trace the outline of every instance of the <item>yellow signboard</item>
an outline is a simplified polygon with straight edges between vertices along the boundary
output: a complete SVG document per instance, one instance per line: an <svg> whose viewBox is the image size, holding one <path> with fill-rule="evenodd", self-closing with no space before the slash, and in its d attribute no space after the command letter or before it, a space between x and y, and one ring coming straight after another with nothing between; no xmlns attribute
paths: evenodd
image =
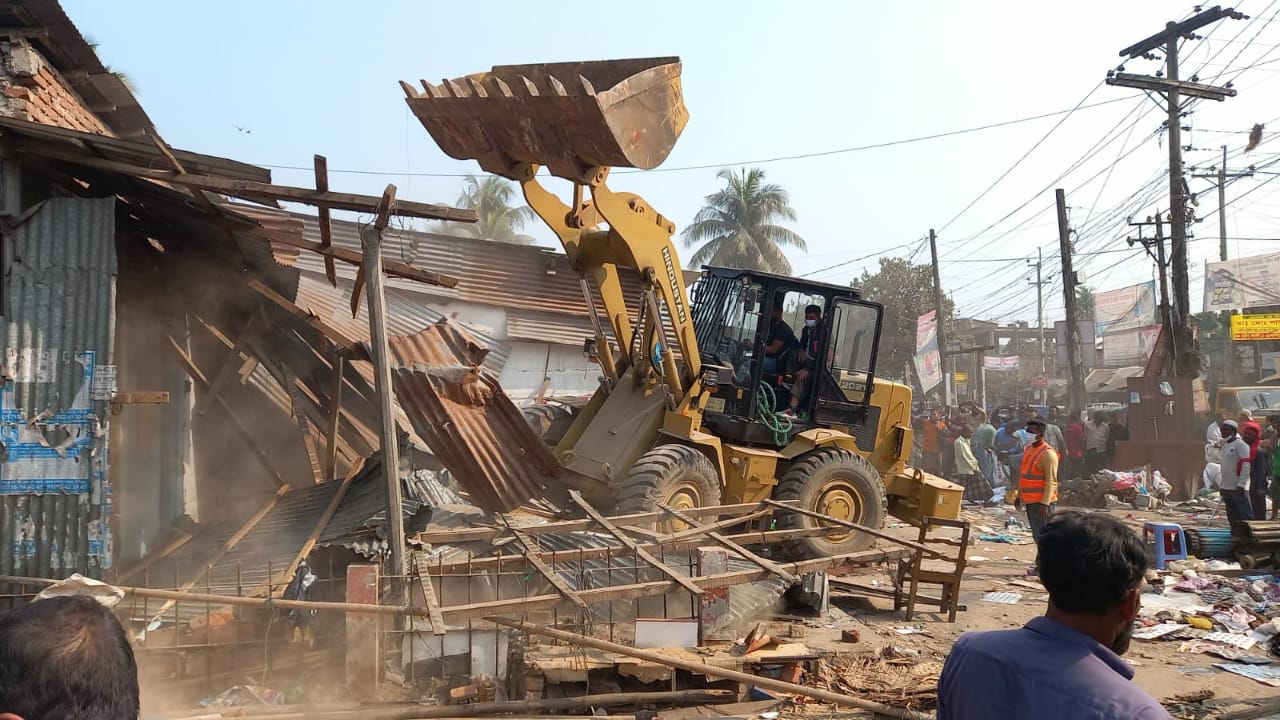
<svg viewBox="0 0 1280 720"><path fill-rule="evenodd" d="M957 382L967 382L968 378L968 372L958 371L955 373L954 380Z"/></svg>
<svg viewBox="0 0 1280 720"><path fill-rule="evenodd" d="M1235 341L1272 340L1280 339L1280 314L1256 314L1252 315L1231 315L1231 338Z"/></svg>

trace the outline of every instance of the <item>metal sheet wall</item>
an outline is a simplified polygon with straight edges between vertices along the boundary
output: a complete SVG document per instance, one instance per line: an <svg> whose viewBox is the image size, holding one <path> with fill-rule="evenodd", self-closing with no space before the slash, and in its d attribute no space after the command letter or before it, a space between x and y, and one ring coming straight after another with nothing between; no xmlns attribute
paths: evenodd
<svg viewBox="0 0 1280 720"><path fill-rule="evenodd" d="M49 198L3 237L3 337L0 344L4 383L0 398L0 437L4 444L0 473L0 574L62 577L76 571L95 577L110 565L112 543L106 518L110 515L111 491L107 480L106 401L92 388L95 374L105 380L113 371L116 271L114 199Z"/></svg>

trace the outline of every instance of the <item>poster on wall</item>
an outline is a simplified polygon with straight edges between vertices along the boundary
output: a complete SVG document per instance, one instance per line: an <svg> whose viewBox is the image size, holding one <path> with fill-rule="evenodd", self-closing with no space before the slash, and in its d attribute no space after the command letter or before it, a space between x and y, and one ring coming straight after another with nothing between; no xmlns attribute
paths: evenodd
<svg viewBox="0 0 1280 720"><path fill-rule="evenodd" d="M919 317L917 323L916 351L914 359L916 372L924 392L928 392L941 383L943 379L942 365L937 340L937 329L936 312L932 311Z"/></svg>
<svg viewBox="0 0 1280 720"><path fill-rule="evenodd" d="M1103 359L1103 367L1110 369L1145 365L1158 339L1161 326L1152 326L1105 334L1102 339Z"/></svg>
<svg viewBox="0 0 1280 720"><path fill-rule="evenodd" d="M1280 252L1205 264L1204 311L1216 311L1267 306L1280 304Z"/></svg>
<svg viewBox="0 0 1280 720"><path fill-rule="evenodd" d="M1101 337L1113 332L1128 331L1151 326L1156 324L1157 305L1154 280L1141 284L1095 294L1094 299L1095 333Z"/></svg>
<svg viewBox="0 0 1280 720"><path fill-rule="evenodd" d="M67 407L53 414L27 417L28 409L19 407L14 382L6 383L0 393L0 439L7 451L0 465L0 495L43 494L47 493L86 494L90 492L91 480L99 465L105 465L95 453L95 420L91 397L95 362L94 351L75 353L73 362L61 366L53 360L40 360L25 376L35 378L30 384L57 383L59 372L70 368L81 374L74 396ZM10 359L39 358L40 354L19 352L10 354Z"/></svg>

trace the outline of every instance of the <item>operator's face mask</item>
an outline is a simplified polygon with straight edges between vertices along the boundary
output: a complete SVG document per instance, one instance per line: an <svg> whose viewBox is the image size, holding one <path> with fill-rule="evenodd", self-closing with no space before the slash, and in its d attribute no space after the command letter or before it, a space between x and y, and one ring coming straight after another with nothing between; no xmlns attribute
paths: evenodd
<svg viewBox="0 0 1280 720"><path fill-rule="evenodd" d="M804 323L806 327L812 328L817 325L817 319L805 319Z"/></svg>

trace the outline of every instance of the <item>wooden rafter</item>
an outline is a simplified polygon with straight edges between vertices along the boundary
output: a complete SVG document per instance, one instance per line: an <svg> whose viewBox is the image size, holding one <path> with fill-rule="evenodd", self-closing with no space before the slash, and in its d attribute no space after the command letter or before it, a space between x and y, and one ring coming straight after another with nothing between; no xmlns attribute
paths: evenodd
<svg viewBox="0 0 1280 720"><path fill-rule="evenodd" d="M225 359L212 380L205 395L198 400L195 409L197 414L202 415L207 414L210 403L219 396L231 378L237 376L238 370L243 364L240 359L242 354L250 355L247 350L247 343L253 332L260 316L260 312L253 312Z"/></svg>
<svg viewBox="0 0 1280 720"><path fill-rule="evenodd" d="M255 278L248 281L248 286L259 294L298 319L320 332L323 336L337 347L347 351L353 351L364 357L364 353L358 341L352 338L325 322L315 315L301 308L278 293L259 280Z"/></svg>
<svg viewBox="0 0 1280 720"><path fill-rule="evenodd" d="M326 430L326 474L331 479L336 478L337 470L337 460L343 384L343 365L346 359L340 355L335 354L332 361L333 365Z"/></svg>
<svg viewBox="0 0 1280 720"><path fill-rule="evenodd" d="M256 438L243 423L235 411L222 396L217 396L215 400L223 410L233 429L249 449L256 460L271 476L278 486L287 486L283 478L273 465L269 457ZM188 353L172 336L168 336L172 348L193 381L203 391L208 389L210 382Z"/></svg>
<svg viewBox="0 0 1280 720"><path fill-rule="evenodd" d="M318 205L318 222L321 236L320 249L324 255L326 276L332 287L337 287L336 269L333 255L323 252L332 248L332 233L330 208L326 205ZM327 158L318 154L314 156L315 183L317 191L325 192L329 190L327 166Z"/></svg>
<svg viewBox="0 0 1280 720"><path fill-rule="evenodd" d="M800 579L781 566L748 550L744 547L720 533L699 525L697 521L684 512L675 509L663 503L659 503L658 507L673 517L682 521L694 528L705 529L708 537L729 550L754 563L763 569L773 573L790 584L796 584Z"/></svg>
<svg viewBox="0 0 1280 720"><path fill-rule="evenodd" d="M647 550L639 545L617 526L606 518L595 508L587 502L577 490L570 490L570 496L574 503L578 505L597 523L638 557L663 573L696 595L701 595L703 590L691 582L687 576L679 573L664 563Z"/></svg>
<svg viewBox="0 0 1280 720"><path fill-rule="evenodd" d="M57 143L34 141L24 142L19 149L20 153L41 156L100 170L199 189L252 200L286 201L364 213L374 212L380 200L377 196L316 190L245 180L235 180L208 175L186 174L138 166L111 160L99 159ZM473 223L478 219L475 211L432 204L401 200L396 203L394 214L406 217Z"/></svg>
<svg viewBox="0 0 1280 720"><path fill-rule="evenodd" d="M587 604L560 576L541 559L539 546L527 535L520 529L510 525L509 530L527 554L528 560L561 595L579 608L585 608Z"/></svg>
<svg viewBox="0 0 1280 720"><path fill-rule="evenodd" d="M796 513L821 521L867 534L871 536L913 549L928 557L945 557L944 553L921 543L911 540L897 537L879 530L855 523L808 510L795 505L787 506L770 499L764 499L763 503L770 506Z"/></svg>

